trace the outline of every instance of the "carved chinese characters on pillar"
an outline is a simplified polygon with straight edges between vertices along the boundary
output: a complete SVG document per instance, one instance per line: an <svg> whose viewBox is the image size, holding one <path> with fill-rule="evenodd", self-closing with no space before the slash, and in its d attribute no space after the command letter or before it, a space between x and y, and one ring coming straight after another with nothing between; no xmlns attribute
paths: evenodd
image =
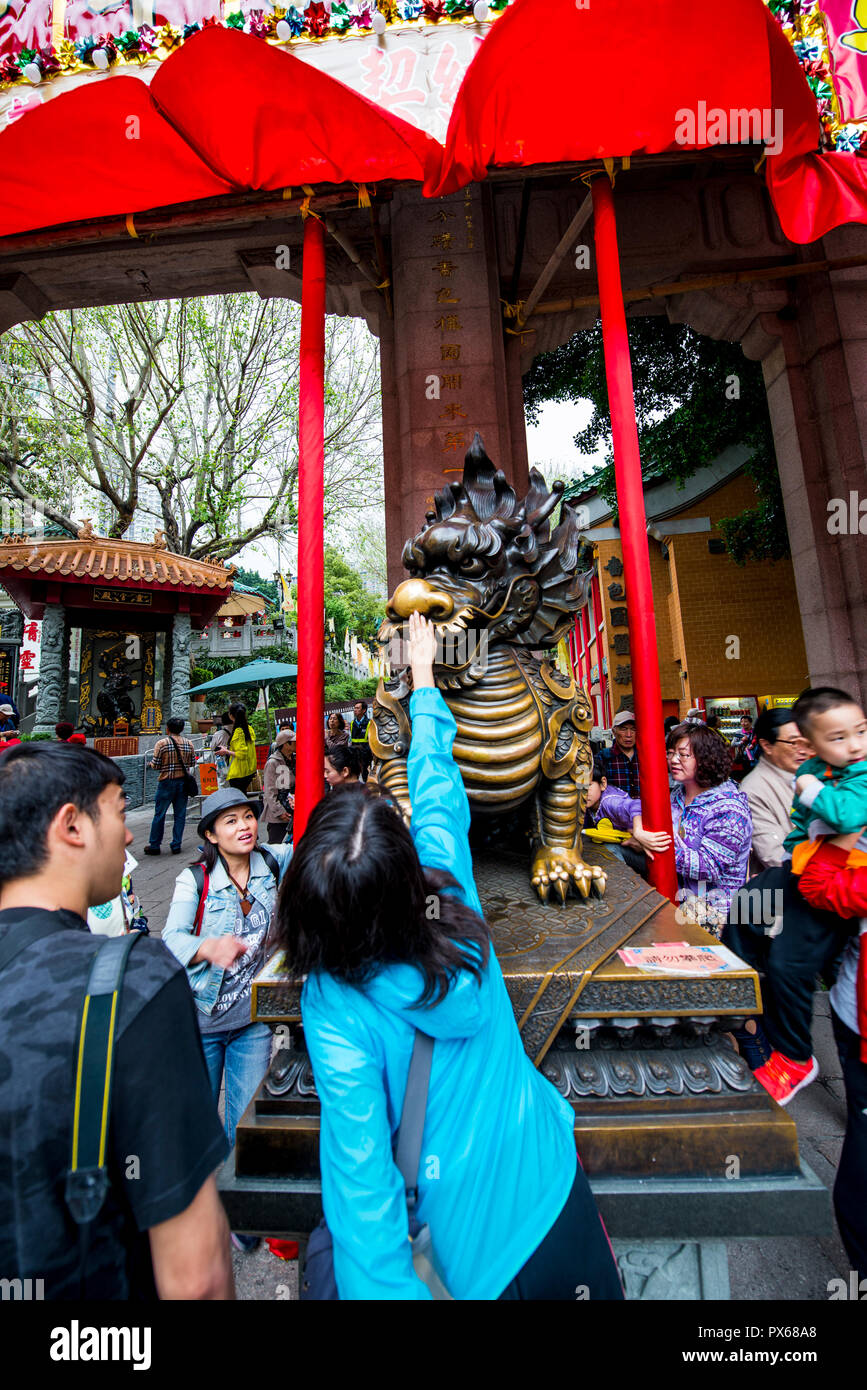
<svg viewBox="0 0 867 1390"><path fill-rule="evenodd" d="M616 555L612 555L607 563L604 567L613 578L619 578L623 572L623 566L622 562Z"/></svg>
<svg viewBox="0 0 867 1390"><path fill-rule="evenodd" d="M620 600L624 598L625 594L623 586L619 583L614 582L610 584L607 588L608 597L612 600Z"/></svg>
<svg viewBox="0 0 867 1390"><path fill-rule="evenodd" d="M462 398L463 376L461 369L463 344L460 336L464 329L462 314L457 307L462 300L458 291L465 268L455 256L474 247L471 205L465 204L466 237L462 236L455 207L442 205L434 210L428 220L432 224L431 249L440 255L431 268L434 278L434 302L438 310L433 320L433 327L440 335L439 350L440 406L437 435L441 456L454 455L457 467L449 468L450 458L443 457L443 472L460 472L470 436L462 422L470 420Z"/></svg>
<svg viewBox="0 0 867 1390"><path fill-rule="evenodd" d="M620 626L627 626L628 621L627 616L627 609L624 607L612 607L610 611L610 617L611 625L615 627Z"/></svg>
<svg viewBox="0 0 867 1390"><path fill-rule="evenodd" d="M467 187L465 194L464 211L467 234L467 249L474 249L473 218L471 198L469 187Z"/></svg>

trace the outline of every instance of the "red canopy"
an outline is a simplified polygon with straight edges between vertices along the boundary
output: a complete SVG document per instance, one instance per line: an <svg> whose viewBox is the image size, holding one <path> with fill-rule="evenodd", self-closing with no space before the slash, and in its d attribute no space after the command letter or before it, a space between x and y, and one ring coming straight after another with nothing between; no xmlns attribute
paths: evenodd
<svg viewBox="0 0 867 1390"><path fill-rule="evenodd" d="M428 178L424 191L432 197L484 178L489 167L525 166L702 148L718 143L737 143L746 134L730 118L721 131L711 113L768 112L766 137L784 136L781 150L766 160L768 185L784 230L793 241L810 241L842 222L867 219L867 185L864 162L856 155L818 154L821 129L815 100L786 38L760 0L727 0L725 7L686 6L680 0L590 0L585 9L572 0L515 0L493 29L467 71L452 112L439 177Z"/></svg>
<svg viewBox="0 0 867 1390"><path fill-rule="evenodd" d="M441 146L428 135L292 55L270 47L252 36L213 26L194 36L168 58L149 86L134 77L116 76L53 99L22 117L0 136L0 166L4 170L0 198L0 236L88 218L125 214L226 193L318 183L373 182L383 178L421 180L440 166Z"/></svg>

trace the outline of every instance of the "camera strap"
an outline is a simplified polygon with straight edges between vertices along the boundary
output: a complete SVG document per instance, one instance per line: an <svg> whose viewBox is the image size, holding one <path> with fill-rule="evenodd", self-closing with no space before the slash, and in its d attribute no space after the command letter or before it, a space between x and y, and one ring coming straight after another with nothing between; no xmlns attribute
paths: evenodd
<svg viewBox="0 0 867 1390"><path fill-rule="evenodd" d="M132 932L126 935L106 939L100 946L92 962L80 1016L75 1067L74 1102L70 1166L66 1176L65 1201L79 1229L79 1295L84 1298L85 1270L93 1224L103 1205L109 1186L106 1153L109 1127L116 1027L120 990L129 955L142 933Z"/></svg>

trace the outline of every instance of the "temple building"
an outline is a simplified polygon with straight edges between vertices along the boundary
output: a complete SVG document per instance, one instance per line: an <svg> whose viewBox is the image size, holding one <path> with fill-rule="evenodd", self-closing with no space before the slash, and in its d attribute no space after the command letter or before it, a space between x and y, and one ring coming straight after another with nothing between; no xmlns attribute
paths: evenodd
<svg viewBox="0 0 867 1390"><path fill-rule="evenodd" d="M755 505L755 488L744 468L748 450L731 448L694 474L682 488L645 466L645 498L664 715L684 716L691 706L718 713L724 733L740 732L740 713L755 716L764 704L789 704L810 681L792 560L750 561L739 567L727 552L718 523ZM570 653L576 674L591 696L598 726L608 728L620 708L632 708L633 688L620 532L612 522L612 511L591 477L570 485L566 494L586 510L586 535L595 542L595 570L589 602L579 615L570 638Z"/></svg>
<svg viewBox="0 0 867 1390"><path fill-rule="evenodd" d="M41 622L40 661L33 733L53 733L55 722L67 718L90 735L112 734L120 723L128 733L156 733L171 714L187 719L189 704L191 634L213 618L232 590L233 567L169 553L159 530L151 544L95 536L87 522L75 538L41 539L19 536L0 536L0 583L24 616L25 623ZM0 632L5 632L6 612L0 619Z"/></svg>

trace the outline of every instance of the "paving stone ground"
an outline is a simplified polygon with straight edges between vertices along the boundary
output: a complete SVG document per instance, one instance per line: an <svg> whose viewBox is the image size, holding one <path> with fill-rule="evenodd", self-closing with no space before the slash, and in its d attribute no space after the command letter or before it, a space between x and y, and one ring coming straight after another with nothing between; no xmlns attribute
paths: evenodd
<svg viewBox="0 0 867 1390"><path fill-rule="evenodd" d="M828 1281L837 1277L848 1278L850 1265L835 1228L833 1234L823 1238L766 1238L728 1243L732 1300L828 1300ZM830 1024L830 1004L826 993L816 993L814 1016L814 1049L822 1072L819 1079L794 1099L790 1110L797 1123L801 1156L827 1187L832 1187L845 1127L845 1104L841 1073ZM171 811L168 818L161 856L148 857L143 854L153 810L145 808L129 813L126 819L135 837L131 852L139 862L134 881L153 933L159 935L166 918L176 877L194 858L199 841L195 831L199 803L192 801L185 830L182 855L173 856L168 851ZM297 1298L298 1263L277 1260L264 1246L251 1254L233 1253L238 1298L271 1300Z"/></svg>

